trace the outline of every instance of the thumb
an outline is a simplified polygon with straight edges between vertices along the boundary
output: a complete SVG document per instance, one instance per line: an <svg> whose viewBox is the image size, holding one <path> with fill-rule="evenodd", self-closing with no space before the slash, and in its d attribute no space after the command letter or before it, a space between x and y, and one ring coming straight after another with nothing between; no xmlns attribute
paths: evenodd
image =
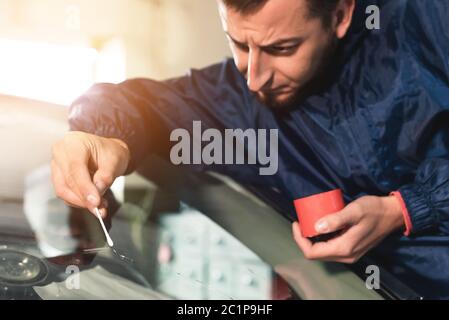
<svg viewBox="0 0 449 320"><path fill-rule="evenodd" d="M97 190L92 182L89 172L86 165L82 164L75 164L70 165L66 180L68 185L72 187L79 197L84 203L86 208L92 211L96 207L100 205L101 198L100 200L99 194Z"/></svg>
<svg viewBox="0 0 449 320"><path fill-rule="evenodd" d="M110 170L104 169L100 169L95 172L95 173L93 177L93 181L97 189L101 196L103 196L106 191L110 188L113 183L115 179L115 177L112 171Z"/></svg>
<svg viewBox="0 0 449 320"><path fill-rule="evenodd" d="M116 143L114 141L114 145L111 143L107 144L108 148L104 148L100 150L99 154L101 155L97 160L97 170L93 176L93 181L99 193L103 196L106 191L110 188L114 181L117 177L122 175L126 169L127 164L125 164L124 158L120 156L121 150L113 147Z"/></svg>
<svg viewBox="0 0 449 320"><path fill-rule="evenodd" d="M315 230L320 234L325 234L335 232L340 230L354 223L354 219L350 213L344 210L331 214L317 221L315 225Z"/></svg>

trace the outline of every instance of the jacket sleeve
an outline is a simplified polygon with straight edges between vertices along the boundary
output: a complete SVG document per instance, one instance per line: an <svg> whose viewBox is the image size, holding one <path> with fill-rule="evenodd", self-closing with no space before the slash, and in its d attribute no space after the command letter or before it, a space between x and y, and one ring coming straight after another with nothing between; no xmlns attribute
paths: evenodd
<svg viewBox="0 0 449 320"><path fill-rule="evenodd" d="M408 154L414 154L414 159L418 164L413 183L402 186L398 190L402 197L410 219L411 234L417 234L428 231L442 235L449 235L449 18L449 2L437 0L430 5L426 2L413 0L407 3L405 30L407 36L408 52L415 62L409 64L410 70L414 70L415 78L413 79L415 97L408 100L416 99L416 106L410 109L414 114L414 121L409 121L408 130L402 134L409 142L411 152Z"/></svg>
<svg viewBox="0 0 449 320"><path fill-rule="evenodd" d="M148 153L157 153L167 157L170 132L176 128L191 128L193 120L201 120L203 126L219 128L226 126L232 126L232 122L244 120L246 102L249 97L242 84L243 79L236 69L232 60L227 60L222 63L200 70L191 70L188 75L178 78L162 81L156 81L149 79L131 79L118 84L97 84L92 87L72 104L69 111L69 125L71 131L81 131L105 137L118 138L127 143L131 154L130 164L126 173L132 172Z"/></svg>
<svg viewBox="0 0 449 320"><path fill-rule="evenodd" d="M434 158L423 162L419 167L414 183L402 186L399 190L405 203L410 218L411 226L411 233L416 234L426 231L435 231L442 235L449 235L449 158Z"/></svg>

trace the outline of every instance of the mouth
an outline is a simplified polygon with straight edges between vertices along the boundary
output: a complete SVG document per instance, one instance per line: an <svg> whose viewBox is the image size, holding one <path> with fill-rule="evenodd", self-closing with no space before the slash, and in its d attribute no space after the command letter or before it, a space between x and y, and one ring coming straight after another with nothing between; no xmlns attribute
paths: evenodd
<svg viewBox="0 0 449 320"><path fill-rule="evenodd" d="M291 88L286 86L281 86L283 87L279 87L272 90L261 91L261 92L263 95L276 96L291 93L292 91L292 89Z"/></svg>

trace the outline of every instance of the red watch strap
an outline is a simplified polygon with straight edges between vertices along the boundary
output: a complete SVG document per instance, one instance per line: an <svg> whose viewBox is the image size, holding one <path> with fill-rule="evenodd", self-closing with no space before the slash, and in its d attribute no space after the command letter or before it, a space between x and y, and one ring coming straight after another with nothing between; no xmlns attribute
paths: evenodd
<svg viewBox="0 0 449 320"><path fill-rule="evenodd" d="M406 226L404 233L405 236L409 236L412 230L412 225L409 213L406 206L405 202L400 192L398 191L394 191L389 194L396 197L400 203L405 224L405 228Z"/></svg>

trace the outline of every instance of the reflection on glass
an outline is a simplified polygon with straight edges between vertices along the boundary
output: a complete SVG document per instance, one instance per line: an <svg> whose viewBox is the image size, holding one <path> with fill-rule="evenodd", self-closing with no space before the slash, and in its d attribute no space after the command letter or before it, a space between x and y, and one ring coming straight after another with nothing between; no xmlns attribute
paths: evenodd
<svg viewBox="0 0 449 320"><path fill-rule="evenodd" d="M160 216L161 233L159 237L157 279L157 288L161 291L177 298L189 299L271 299L273 278L271 268L247 248L201 213L193 209L185 207L178 213L168 213Z"/></svg>
<svg viewBox="0 0 449 320"><path fill-rule="evenodd" d="M83 210L68 207L54 196L48 168L41 168L28 177L26 183L26 194L23 204L0 202L0 298L5 299L232 299L291 299L289 287L255 254L201 212L182 203L165 191L154 188L134 189L125 190L125 203L119 205L110 191L107 195L109 206L109 218L104 221L114 241L114 248L107 247L101 227L95 216Z"/></svg>

